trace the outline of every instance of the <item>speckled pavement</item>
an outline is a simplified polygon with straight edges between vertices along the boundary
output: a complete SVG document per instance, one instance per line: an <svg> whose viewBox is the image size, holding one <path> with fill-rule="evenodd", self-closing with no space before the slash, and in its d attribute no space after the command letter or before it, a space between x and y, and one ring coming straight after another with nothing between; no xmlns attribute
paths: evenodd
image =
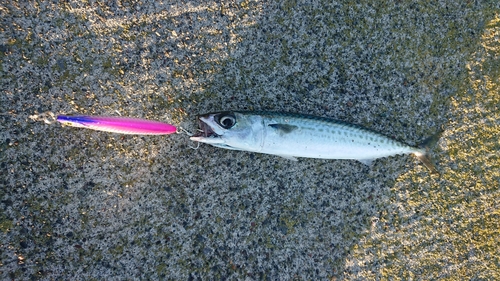
<svg viewBox="0 0 500 281"><path fill-rule="evenodd" d="M143 1L104 3L91 1L37 2L2 1L0 11L0 280L500 280L500 141L500 5L498 1L214 1ZM231 109L284 111L325 116L365 126L413 146L443 128L442 138L430 150L442 176L434 177L412 155L378 159L370 168L356 161L304 159L294 162L275 156L219 149L203 144L196 150L185 134L162 136L129 136L68 127L43 121L53 114L119 115L165 121L193 131L197 128L196 114Z"/></svg>

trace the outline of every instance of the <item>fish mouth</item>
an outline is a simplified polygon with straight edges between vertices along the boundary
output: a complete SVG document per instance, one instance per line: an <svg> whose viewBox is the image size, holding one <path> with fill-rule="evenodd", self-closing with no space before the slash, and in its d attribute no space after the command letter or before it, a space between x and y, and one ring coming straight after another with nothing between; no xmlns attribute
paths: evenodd
<svg viewBox="0 0 500 281"><path fill-rule="evenodd" d="M202 137L206 138L213 137L218 137L219 135L215 133L209 125L201 120L200 118L198 121L199 130L191 137Z"/></svg>

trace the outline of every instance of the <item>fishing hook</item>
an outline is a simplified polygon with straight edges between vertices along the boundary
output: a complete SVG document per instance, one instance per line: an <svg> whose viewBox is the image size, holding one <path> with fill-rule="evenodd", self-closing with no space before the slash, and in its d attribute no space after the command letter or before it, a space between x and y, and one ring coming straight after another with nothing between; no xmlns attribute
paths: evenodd
<svg viewBox="0 0 500 281"><path fill-rule="evenodd" d="M189 136L191 136L195 135L191 133L187 131L187 130L180 126L177 127L181 130L176 131L178 132L176 133L184 133ZM197 150L199 148L200 144L201 143L197 142L197 146L195 147L188 144L188 148L189 147L192 149Z"/></svg>

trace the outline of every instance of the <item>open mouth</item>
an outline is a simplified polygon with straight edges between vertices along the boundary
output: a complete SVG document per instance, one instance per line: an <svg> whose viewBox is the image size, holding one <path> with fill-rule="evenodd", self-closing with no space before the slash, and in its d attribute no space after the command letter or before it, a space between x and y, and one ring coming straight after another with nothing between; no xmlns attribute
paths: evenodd
<svg viewBox="0 0 500 281"><path fill-rule="evenodd" d="M195 137L217 137L218 135L213 131L209 125L204 122L200 120L199 121L199 130L192 136Z"/></svg>

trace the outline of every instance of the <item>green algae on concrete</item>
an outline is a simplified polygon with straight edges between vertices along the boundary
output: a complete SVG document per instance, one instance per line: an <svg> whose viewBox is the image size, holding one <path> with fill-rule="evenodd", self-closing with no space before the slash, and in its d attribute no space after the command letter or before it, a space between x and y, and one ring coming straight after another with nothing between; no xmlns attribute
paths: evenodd
<svg viewBox="0 0 500 281"><path fill-rule="evenodd" d="M7 232L13 227L13 223L12 220L7 219L6 217L0 214L0 230L3 232Z"/></svg>
<svg viewBox="0 0 500 281"><path fill-rule="evenodd" d="M471 55L467 64L468 78L452 98L449 120L439 146L447 154L441 156L439 163L441 178L433 180L420 178L413 171L402 175L392 189L393 195L387 203L389 207L380 217L372 218L376 221L367 235L357 247L351 258L360 269L356 276L367 280L385 279L400 280L418 279L427 280L437 279L442 280L473 279L478 280L500 280L500 160L498 155L500 130L500 19L498 15L487 23L476 49Z"/></svg>

